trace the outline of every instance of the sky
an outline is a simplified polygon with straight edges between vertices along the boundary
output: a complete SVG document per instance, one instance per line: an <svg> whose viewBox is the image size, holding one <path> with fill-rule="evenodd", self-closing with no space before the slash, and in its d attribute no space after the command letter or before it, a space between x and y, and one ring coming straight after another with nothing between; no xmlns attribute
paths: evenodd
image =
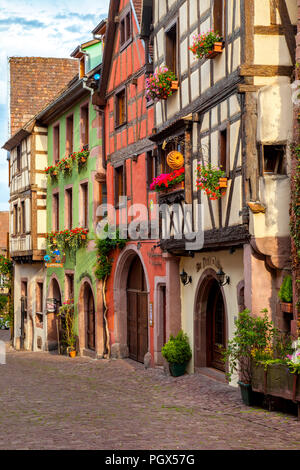
<svg viewBox="0 0 300 470"><path fill-rule="evenodd" d="M19 56L64 57L69 58L72 51L81 43L92 39L91 32L100 21L107 16L109 0L13 0L0 0L0 149L9 136L8 131L8 57ZM9 197L8 178L7 152L1 148L0 153L0 211L9 210L8 201Z"/></svg>

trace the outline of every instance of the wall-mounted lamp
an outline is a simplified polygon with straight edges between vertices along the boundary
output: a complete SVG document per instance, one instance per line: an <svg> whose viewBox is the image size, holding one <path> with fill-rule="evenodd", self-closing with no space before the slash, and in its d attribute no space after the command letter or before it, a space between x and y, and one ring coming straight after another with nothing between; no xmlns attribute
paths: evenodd
<svg viewBox="0 0 300 470"><path fill-rule="evenodd" d="M192 283L192 277L187 274L184 270L183 268L183 270L180 274L181 281L184 286L189 285L187 284Z"/></svg>
<svg viewBox="0 0 300 470"><path fill-rule="evenodd" d="M230 284L230 278L231 277L227 276L223 271L221 267L217 273L216 273L218 280L219 285L222 287L226 285L226 284Z"/></svg>

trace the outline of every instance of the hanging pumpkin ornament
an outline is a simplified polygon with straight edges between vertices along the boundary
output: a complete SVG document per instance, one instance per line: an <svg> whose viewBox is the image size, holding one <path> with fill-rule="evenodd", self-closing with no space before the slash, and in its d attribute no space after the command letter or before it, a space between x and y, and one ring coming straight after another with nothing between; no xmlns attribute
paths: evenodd
<svg viewBox="0 0 300 470"><path fill-rule="evenodd" d="M184 164L184 158L182 154L180 152L176 151L171 151L167 156L167 163L170 168L176 170L182 168Z"/></svg>

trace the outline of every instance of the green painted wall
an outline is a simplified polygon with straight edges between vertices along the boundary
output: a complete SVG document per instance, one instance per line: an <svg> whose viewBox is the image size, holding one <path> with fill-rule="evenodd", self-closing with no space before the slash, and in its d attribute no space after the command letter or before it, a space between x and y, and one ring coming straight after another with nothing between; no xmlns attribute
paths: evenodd
<svg viewBox="0 0 300 470"><path fill-rule="evenodd" d="M86 72L88 72L93 69L102 62L102 50L103 52L102 44L100 41L99 43L92 45L82 49L84 51L88 53L89 55Z"/></svg>
<svg viewBox="0 0 300 470"><path fill-rule="evenodd" d="M65 230L65 186L73 184L73 228L79 227L79 214L80 194L79 187L80 183L88 178L89 214L89 229L88 240L94 240L95 236L93 228L93 191L92 172L96 170L97 157L92 157L89 155L86 168L79 172L76 165L73 169L72 175L64 177L61 173L57 183L48 182L47 195L47 232L53 231L52 220L53 189L59 187L59 230ZM96 281L93 273L96 260L96 254L95 249L88 251L87 248L80 248L76 254L76 259L73 259L67 254L65 263L63 268L47 268L47 292L52 274L55 273L59 281L62 292L62 303L65 299L65 270L74 270L74 295L75 313L77 313L77 305L81 280L85 276L89 277L93 285L94 297L96 293L95 287ZM72 113L74 117L74 139L73 150L76 152L81 150L80 145L80 105L86 101L86 98L75 105L54 122L56 125L59 120L60 126L60 159L66 155L66 117ZM91 151L94 147L102 145L101 139L97 138L97 129L92 127L92 122L96 117L96 112L93 107L90 99L89 112L89 150ZM53 125L48 126L48 164L53 165Z"/></svg>

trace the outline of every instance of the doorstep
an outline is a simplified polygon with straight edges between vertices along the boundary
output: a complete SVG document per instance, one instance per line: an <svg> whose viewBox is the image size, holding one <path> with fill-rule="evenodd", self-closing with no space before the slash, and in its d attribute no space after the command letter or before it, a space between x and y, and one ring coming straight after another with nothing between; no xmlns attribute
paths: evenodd
<svg viewBox="0 0 300 470"><path fill-rule="evenodd" d="M87 357L89 357L93 359L97 359L97 352L89 349L83 349L82 352L82 356Z"/></svg>
<svg viewBox="0 0 300 470"><path fill-rule="evenodd" d="M207 367L202 367L200 368L195 368L195 372L196 374L200 374L210 378L216 381L224 384L228 384L228 382L226 379L225 373L220 371L219 370Z"/></svg>

